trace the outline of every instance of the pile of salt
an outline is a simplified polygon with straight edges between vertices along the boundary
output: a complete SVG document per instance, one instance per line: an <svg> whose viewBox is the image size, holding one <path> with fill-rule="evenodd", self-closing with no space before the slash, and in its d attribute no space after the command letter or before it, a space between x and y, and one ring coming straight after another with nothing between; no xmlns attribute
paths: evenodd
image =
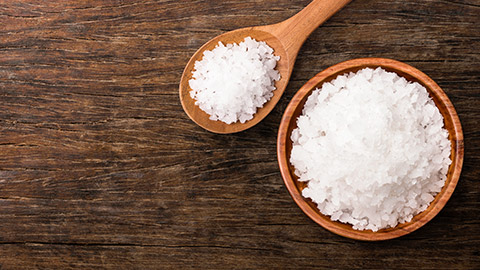
<svg viewBox="0 0 480 270"><path fill-rule="evenodd" d="M444 185L449 165L451 148L447 130L443 129L443 117L423 86L417 83L412 83L394 73L379 68L375 69L366 68L357 72L339 76L331 82L324 83L320 89L316 89L308 98L301 115L297 120L297 128L293 130L291 137L293 144L290 160L300 181L308 182L308 186L303 190L302 195L316 203L321 213L330 216L332 220L352 224L354 229L375 231L409 221L417 214L425 210Z"/></svg>
<svg viewBox="0 0 480 270"><path fill-rule="evenodd" d="M211 120L219 120L229 124L239 121L243 123L252 119L258 108L262 107L273 95L275 88L274 83L280 79L280 74L275 68L280 57L273 54L273 49L264 42L259 42L247 36L242 43L225 45L221 42L211 51L205 51L202 60L195 63L193 74L189 84L191 89L190 94L198 106L209 115Z"/></svg>

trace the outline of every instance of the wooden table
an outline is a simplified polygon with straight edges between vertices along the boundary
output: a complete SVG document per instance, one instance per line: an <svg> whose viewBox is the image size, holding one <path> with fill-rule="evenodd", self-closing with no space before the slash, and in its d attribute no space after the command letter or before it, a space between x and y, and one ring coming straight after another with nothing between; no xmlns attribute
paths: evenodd
<svg viewBox="0 0 480 270"><path fill-rule="evenodd" d="M355 0L313 33L302 47L286 92L273 112L256 127L234 135L215 135L195 125L182 110L178 95L179 78L190 56L207 40L228 30L278 22L291 16L308 4L308 0L228 1L137 1L91 0L87 1L8 0L0 2L0 269L69 268L153 269L170 268L224 269L333 268L479 269L480 262L480 2L476 0L384 0ZM450 97L461 119L465 137L465 162L458 186L445 208L427 225L407 236L385 242L360 242L334 235L313 222L294 204L282 182L276 159L276 136L281 116L290 99L307 80L328 66L357 57L385 57L403 61L422 70L437 82Z"/></svg>

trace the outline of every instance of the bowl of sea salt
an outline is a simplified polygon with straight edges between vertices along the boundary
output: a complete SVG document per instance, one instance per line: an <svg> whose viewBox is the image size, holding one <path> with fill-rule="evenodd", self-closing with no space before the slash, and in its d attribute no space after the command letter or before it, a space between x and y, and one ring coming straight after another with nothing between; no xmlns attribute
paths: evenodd
<svg viewBox="0 0 480 270"><path fill-rule="evenodd" d="M398 61L380 58L363 58L347 61L330 67L316 75L299 90L286 109L279 128L277 144L278 162L284 182L293 199L306 215L329 231L348 238L367 241L386 240L402 236L418 229L436 216L445 205L452 194L459 179L463 161L463 134L458 116L448 97L434 81L418 69Z"/></svg>

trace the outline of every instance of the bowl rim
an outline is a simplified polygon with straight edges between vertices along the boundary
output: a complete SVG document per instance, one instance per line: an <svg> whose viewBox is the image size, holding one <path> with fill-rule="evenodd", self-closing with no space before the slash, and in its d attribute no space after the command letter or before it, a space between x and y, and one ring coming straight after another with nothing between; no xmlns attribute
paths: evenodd
<svg viewBox="0 0 480 270"><path fill-rule="evenodd" d="M413 232L424 225L436 216L445 205L451 196L458 182L463 164L464 151L463 134L459 118L450 100L443 90L429 77L421 71L405 63L391 59L383 58L358 58L339 63L327 68L320 72L303 85L294 96L286 108L279 127L277 141L277 158L280 170L284 183L292 198L295 202L308 217L321 226L334 233L352 239L367 241L375 241L393 239ZM300 105L302 111L304 102L314 89L324 83L352 70L358 70L365 67L381 67L389 71L394 71L401 76L408 75L426 88L444 118L444 127L446 128L448 122L453 128L449 130L449 138L452 144L451 155L452 163L449 167L445 184L426 210L418 214L409 222L399 224L393 228L383 229L376 232L369 230L359 231L354 229L349 225L335 221L320 213L316 207L312 208L312 201L303 197L297 185L297 181L289 163L288 142L290 141L291 131L296 124L296 118L294 114Z"/></svg>

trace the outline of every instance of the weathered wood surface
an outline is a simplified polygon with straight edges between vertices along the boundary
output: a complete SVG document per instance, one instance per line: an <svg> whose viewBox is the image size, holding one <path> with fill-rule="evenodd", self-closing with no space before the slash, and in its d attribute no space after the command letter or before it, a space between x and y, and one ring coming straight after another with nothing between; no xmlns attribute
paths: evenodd
<svg viewBox="0 0 480 270"><path fill-rule="evenodd" d="M178 95L179 78L190 56L205 42L224 31L281 21L291 16L308 4L306 0L253 1L64 1L25 0L0 2L0 269L71 268L151 269L212 268L335 268L478 269L480 265L480 90L480 2L476 0L449 0L403 1L355 0L314 32L301 49L289 85L277 106L263 122L247 131L231 135L216 135L196 126L182 110ZM465 163L458 186L445 208L428 224L409 235L391 241L368 243L342 238L323 229L306 217L290 198L282 181L276 159L276 135L282 114L291 97L310 78L329 65L359 57L385 57L403 61L422 70L437 82L449 96L456 108L463 126L465 139Z"/></svg>

